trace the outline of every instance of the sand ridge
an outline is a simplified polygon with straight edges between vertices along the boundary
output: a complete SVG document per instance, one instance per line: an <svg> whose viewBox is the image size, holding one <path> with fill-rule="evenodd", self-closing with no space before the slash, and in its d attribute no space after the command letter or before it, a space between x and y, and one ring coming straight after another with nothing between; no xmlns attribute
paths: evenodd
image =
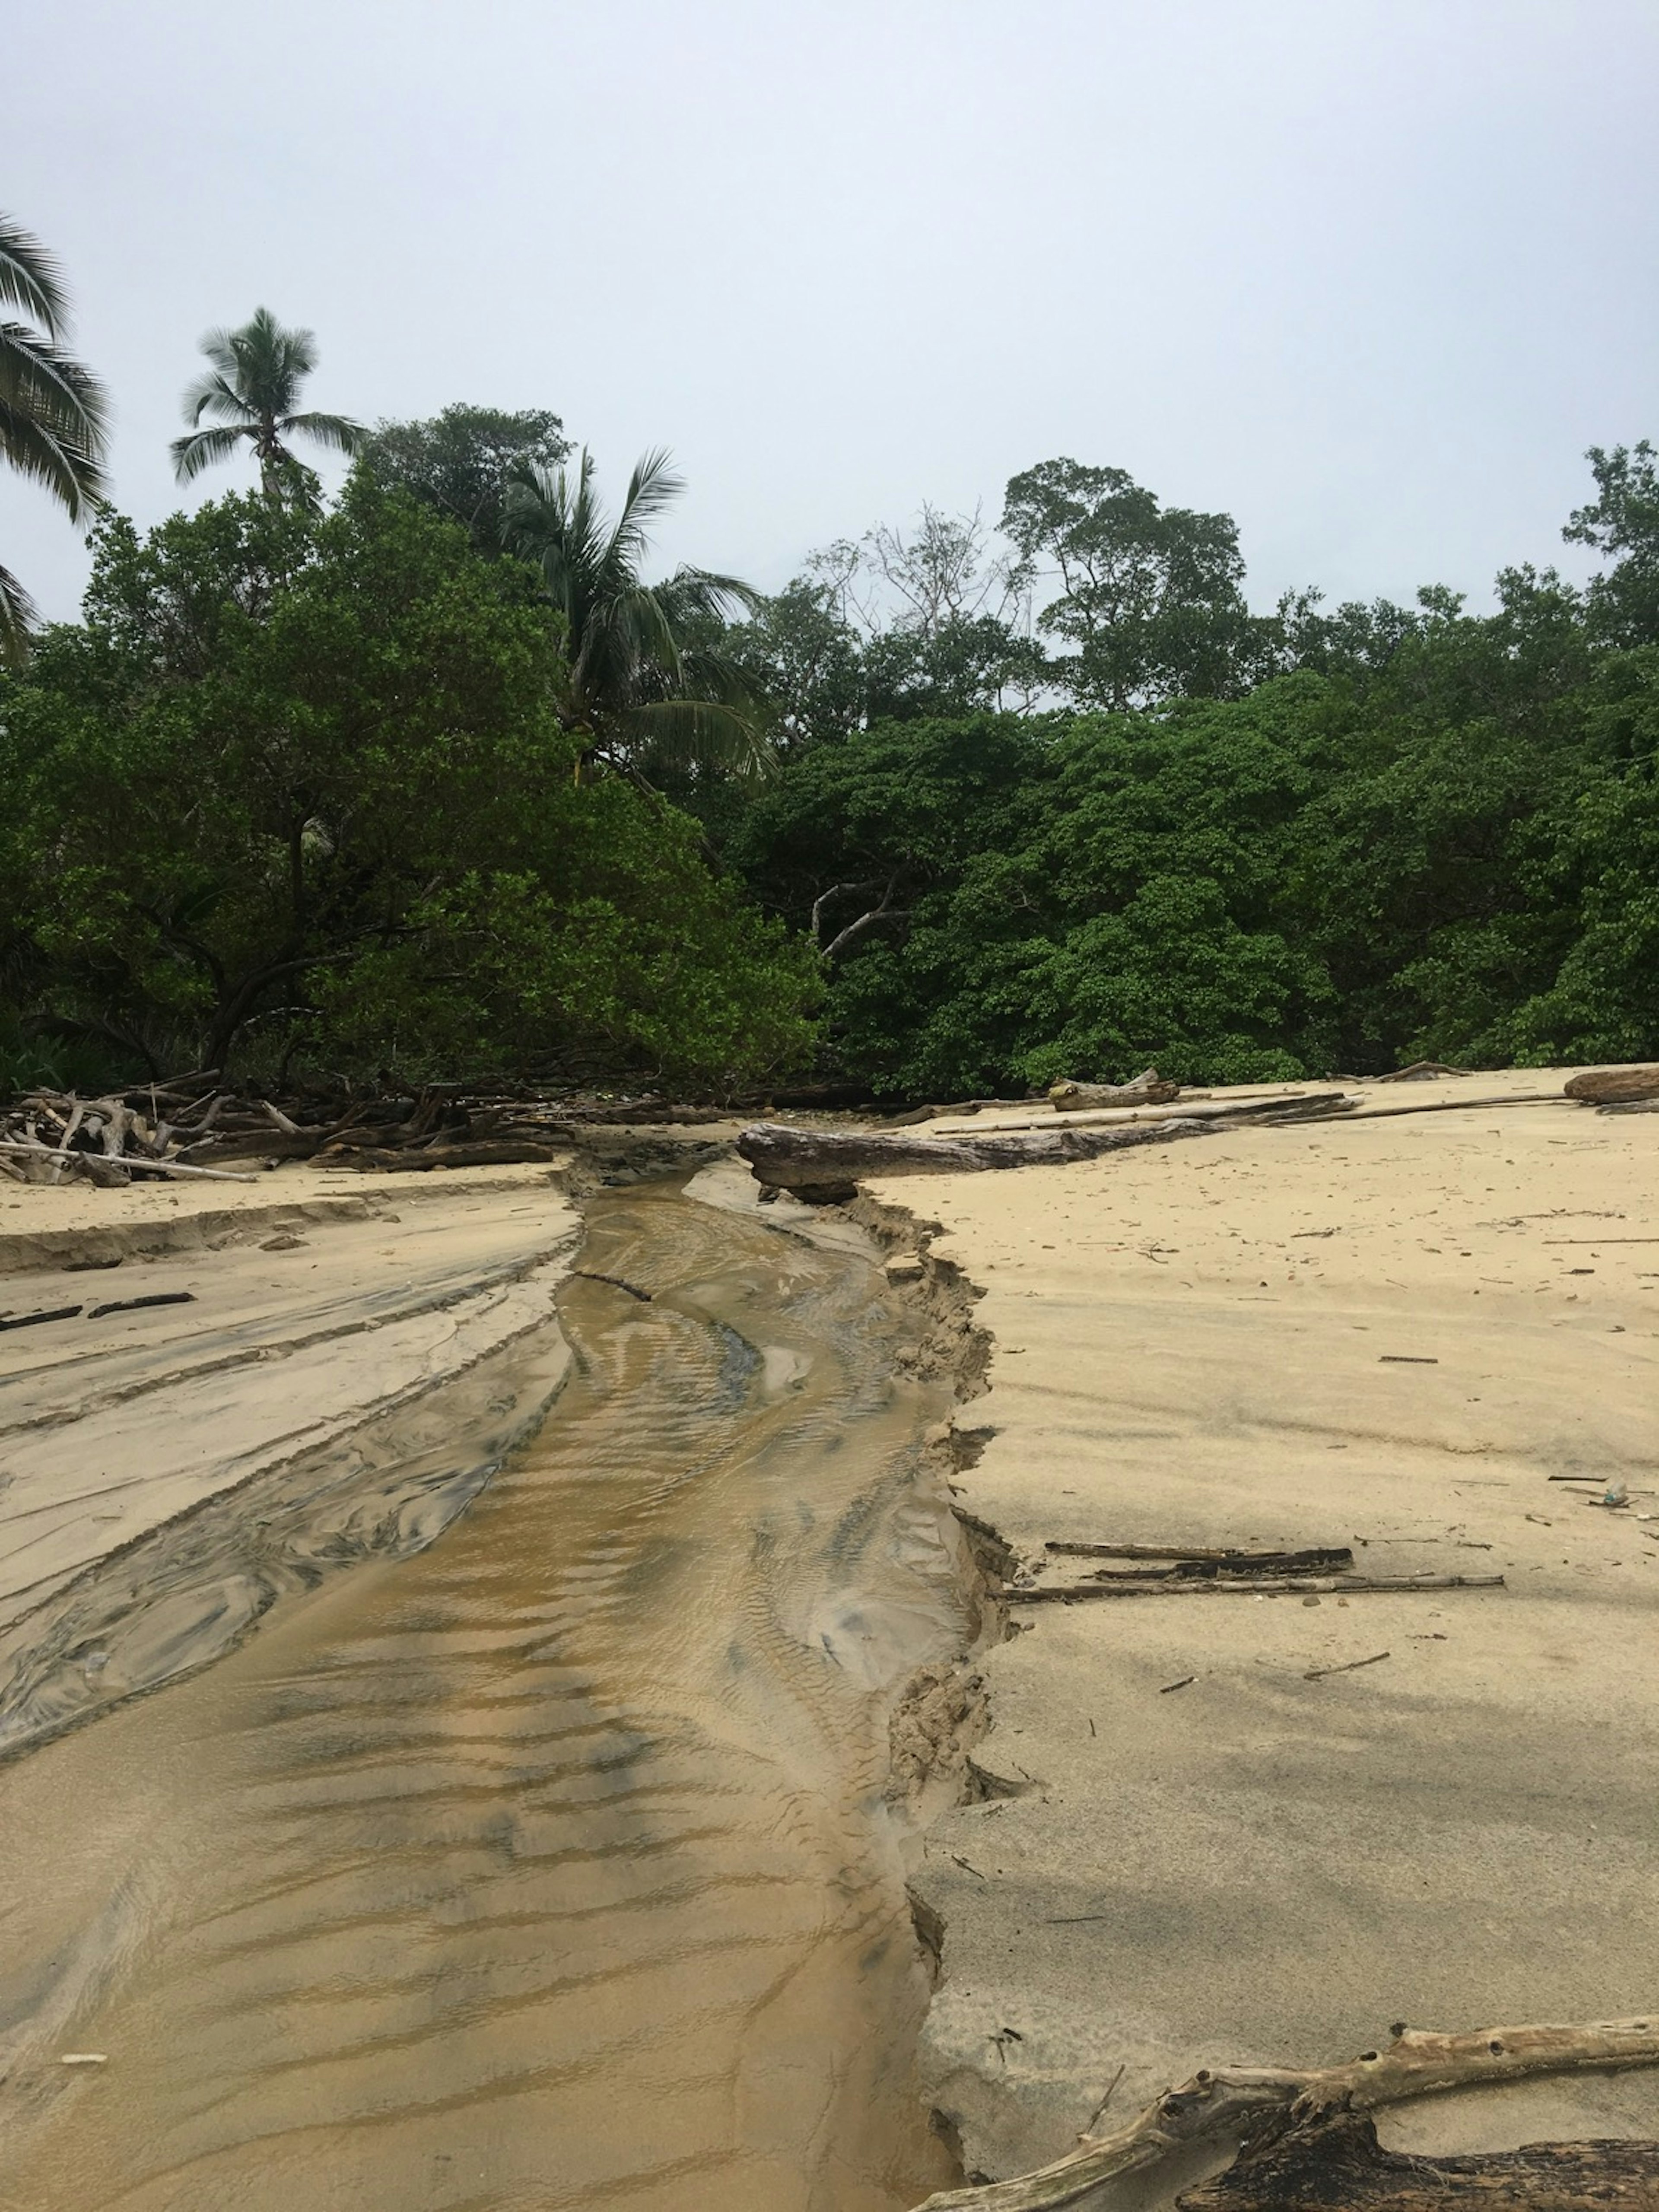
<svg viewBox="0 0 1659 2212"><path fill-rule="evenodd" d="M1322 1598L1175 1597L1012 1609L1013 1636L981 1657L993 1724L974 1753L984 1796L936 1826L915 1881L923 1916L945 1926L943 1978L926 2033L931 2092L961 2133L969 2167L1001 2176L1056 2155L1089 2121L1110 2081L1125 2112L1205 2063L1320 2063L1353 2056L1397 2020L1439 2027L1641 2012L1659 1984L1659 1121L1553 1103L1405 1115L1388 1110L1457 1096L1455 1082L1365 1087L1362 1112L1340 1122L1233 1133L1077 1165L1009 1174L883 1179L870 1195L939 1226L930 1248L983 1290L975 1318L994 1338L989 1392L957 1413L958 1504L1034 1562L1049 1539L1202 1545L1351 1544L1361 1572L1504 1573L1504 1589ZM1632 2077L1517 2089L1393 2119L1392 2140L1424 2148L1659 2130L1659 2081ZM1480 1096L1559 1085L1559 1073L1480 1077ZM1587 1502L1610 1484L1629 1494L1615 1511Z"/></svg>
<svg viewBox="0 0 1659 2212"><path fill-rule="evenodd" d="M358 1176L292 1168L251 1184L105 1191L20 1189L1 1215L12 1264L1 1279L0 1427L0 1745L32 1738L42 1723L113 1692L138 1613L171 1604L166 1639L196 1659L210 1655L271 1599L273 1579L325 1540L341 1553L429 1540L520 1430L544 1410L568 1365L553 1301L574 1261L580 1218L547 1169ZM216 1549L194 1523L182 1545L167 1533L232 1497ZM171 1664L147 1629L132 1687L166 1677ZM248 1552L280 1524L287 1547L282 1564ZM94 1669L82 1693L76 1653Z"/></svg>

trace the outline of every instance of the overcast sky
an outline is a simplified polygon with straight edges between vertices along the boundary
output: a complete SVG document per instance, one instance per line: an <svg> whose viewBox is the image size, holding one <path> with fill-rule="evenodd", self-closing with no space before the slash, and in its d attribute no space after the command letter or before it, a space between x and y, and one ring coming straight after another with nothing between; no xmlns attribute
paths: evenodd
<svg viewBox="0 0 1659 2212"><path fill-rule="evenodd" d="M1499 565L1560 559L1559 525L1586 494L1583 448L1659 434L1656 105L1659 14L1650 0L292 0L280 10L206 0L64 0L9 14L0 202L61 256L78 302L77 346L113 389L115 499L146 524L180 504L166 454L201 331L265 306L319 337L310 404L369 419L429 416L450 400L556 409L616 489L645 446L672 446L691 489L660 550L779 585L811 547L935 504L996 511L1011 473L1056 454L1125 466L1165 500L1237 516L1255 605L1310 581L1341 598L1447 582L1483 599ZM0 553L52 616L73 613L86 570L85 545L33 489L0 477ZM211 472L185 500L255 481L240 462Z"/></svg>

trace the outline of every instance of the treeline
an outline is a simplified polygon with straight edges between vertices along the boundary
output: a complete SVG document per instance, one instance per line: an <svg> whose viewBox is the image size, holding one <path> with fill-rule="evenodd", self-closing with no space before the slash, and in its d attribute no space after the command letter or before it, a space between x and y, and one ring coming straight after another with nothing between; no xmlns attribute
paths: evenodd
<svg viewBox="0 0 1659 2212"><path fill-rule="evenodd" d="M759 690L779 700L783 771L758 792L707 795L724 854L765 908L815 939L829 968L823 1048L844 1075L895 1097L1000 1092L1066 1076L1122 1080L1151 1060L1180 1079L1219 1081L1382 1071L1421 1055L1485 1066L1659 1055L1659 475L1648 445L1590 454L1596 492L1564 532L1603 558L1588 590L1527 567L1500 574L1494 613L1474 616L1447 590L1425 588L1414 604L1326 606L1310 592L1252 615L1231 519L1167 509L1121 472L1048 463L1009 485L1001 559L989 557L980 524L928 515L908 540L886 531L832 551L750 623L733 645Z"/></svg>
<svg viewBox="0 0 1659 2212"><path fill-rule="evenodd" d="M118 516L100 524L82 622L46 629L24 669L0 680L0 986L12 1080L88 1081L231 1066L277 1083L305 1075L381 1085L497 1071L581 1080L642 1072L675 1087L732 1089L802 1065L812 1052L816 957L710 863L697 824L639 778L584 767L595 734L560 717L574 682L567 624L529 565L479 556L462 526L360 469L331 510L259 495L225 498L142 535Z"/></svg>
<svg viewBox="0 0 1659 2212"><path fill-rule="evenodd" d="M403 1083L489 1071L551 1080L644 1079L717 1097L808 1078L893 1099L1018 1091L1061 1076L1121 1080L1150 1060L1183 1081L1376 1072L1420 1054L1476 1064L1659 1055L1659 476L1648 446L1591 454L1595 494L1565 532L1602 556L1588 589L1526 567L1504 573L1491 615L1431 588L1413 604L1327 606L1311 592L1253 613L1231 519L1165 507L1121 471L1054 460L1013 479L997 528L927 510L917 527L830 547L775 596L693 568L650 585L641 571L650 521L679 488L659 455L641 463L612 521L556 416L455 407L434 422L359 429L342 418L250 415L264 486L143 533L106 514L81 622L46 628L0 685L0 1078L139 1076L235 1063L253 1077ZM276 434L337 422L356 458L332 505ZM216 335L232 381L244 332Z"/></svg>

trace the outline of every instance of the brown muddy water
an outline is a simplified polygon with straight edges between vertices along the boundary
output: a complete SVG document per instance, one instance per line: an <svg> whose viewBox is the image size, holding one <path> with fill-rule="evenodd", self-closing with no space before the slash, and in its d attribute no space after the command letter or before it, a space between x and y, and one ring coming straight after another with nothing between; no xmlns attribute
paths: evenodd
<svg viewBox="0 0 1659 2212"><path fill-rule="evenodd" d="M600 1198L580 1264L652 1292L575 1279L563 1300L577 1370L546 1425L435 1543L415 1558L362 1564L282 1606L230 1656L1 1767L0 2203L17 2212L897 2212L953 2179L915 2089L911 2050L927 1991L902 1896L901 1823L884 1802L888 1712L912 1670L960 1648L967 1631L950 1522L921 1472L917 1440L944 1401L895 1370L912 1326L867 1261L654 1187ZM65 2068L64 2053L93 2051L105 2065Z"/></svg>

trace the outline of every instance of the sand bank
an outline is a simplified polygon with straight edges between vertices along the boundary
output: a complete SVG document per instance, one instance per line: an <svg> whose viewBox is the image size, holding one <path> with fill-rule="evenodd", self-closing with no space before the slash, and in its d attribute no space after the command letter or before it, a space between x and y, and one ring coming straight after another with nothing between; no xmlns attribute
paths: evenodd
<svg viewBox="0 0 1659 2212"><path fill-rule="evenodd" d="M1012 1636L982 1656L992 1726L973 1751L983 1795L936 1825L915 1883L922 1920L943 1929L942 1977L925 2036L929 2094L958 2130L969 2170L1002 2177L1066 2149L1115 2081L1114 2117L1208 2063L1334 2063L1372 2045L1394 2021L1443 2027L1641 2013L1659 1989L1659 1117L1604 1117L1566 1103L1401 1115L1383 1110L1474 1094L1472 1081L1368 1087L1361 1116L1314 1127L1243 1130L1066 1168L883 1181L871 1198L939 1226L930 1247L984 1291L975 1317L994 1339L989 1390L956 1415L958 1506L1029 1561L1051 1540L1238 1547L1351 1545L1364 1573L1503 1573L1504 1589L1321 1598L1213 1595L1012 1607ZM1393 2116L1384 2137L1406 2146L1474 2148L1553 2136L1659 2134L1659 2077L1628 2075L1486 2093ZM1479 1097L1559 1086L1535 1071L1479 1079ZM1614 1511L1587 1502L1611 1483L1629 1492Z"/></svg>
<svg viewBox="0 0 1659 2212"><path fill-rule="evenodd" d="M327 1558L418 1547L454 1516L560 1387L568 1358L554 1320L553 1296L571 1265L580 1224L554 1173L519 1168L349 1176L301 1166L245 1184L213 1182L106 1191L5 1187L0 1224L0 1745L12 1745L224 1649L270 1601L286 1575L313 1580ZM210 1514L234 1492L235 1511Z"/></svg>

